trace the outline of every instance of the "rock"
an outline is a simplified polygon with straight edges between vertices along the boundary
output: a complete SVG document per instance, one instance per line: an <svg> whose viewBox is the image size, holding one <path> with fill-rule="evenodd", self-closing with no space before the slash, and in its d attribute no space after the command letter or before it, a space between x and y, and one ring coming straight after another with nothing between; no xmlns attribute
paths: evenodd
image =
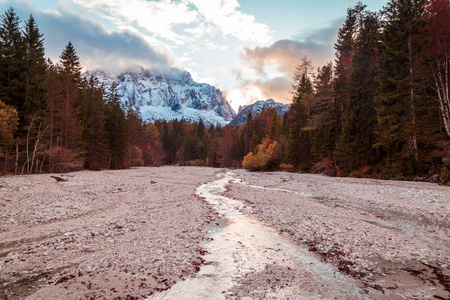
<svg viewBox="0 0 450 300"><path fill-rule="evenodd" d="M57 176L49 176L54 179L58 182L63 182L67 181L67 180Z"/></svg>

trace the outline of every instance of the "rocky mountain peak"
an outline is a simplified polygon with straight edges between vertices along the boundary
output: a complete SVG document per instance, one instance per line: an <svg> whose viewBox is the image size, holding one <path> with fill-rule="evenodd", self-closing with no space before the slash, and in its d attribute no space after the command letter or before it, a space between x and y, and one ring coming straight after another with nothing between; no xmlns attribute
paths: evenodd
<svg viewBox="0 0 450 300"><path fill-rule="evenodd" d="M258 115L265 109L273 108L277 111L280 116L283 116L287 112L291 105L277 102L271 98L266 100L257 100L255 103L241 107L239 107L238 113L228 125L239 125L245 123L247 118L250 113L254 116Z"/></svg>
<svg viewBox="0 0 450 300"><path fill-rule="evenodd" d="M101 70L85 72L82 76L85 77L96 76L106 89L110 89L113 84L117 84L116 91L121 100L123 107L132 107L139 112L144 121L169 120L175 119L196 120L201 120L206 124L214 124L227 125L233 118L236 114L229 104L224 98L220 90L208 84L195 82L189 72L173 69L163 71L150 70L142 68L132 68L120 74L113 74Z"/></svg>

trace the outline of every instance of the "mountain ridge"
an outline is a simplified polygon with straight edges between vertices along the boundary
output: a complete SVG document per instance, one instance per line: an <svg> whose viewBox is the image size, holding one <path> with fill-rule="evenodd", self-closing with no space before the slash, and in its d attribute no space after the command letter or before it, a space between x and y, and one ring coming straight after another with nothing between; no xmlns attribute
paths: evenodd
<svg viewBox="0 0 450 300"><path fill-rule="evenodd" d="M230 126L239 125L245 123L250 112L253 116L259 115L264 109L268 109L272 108L276 110L278 114L282 117L287 112L290 107L290 104L284 104L279 102L275 102L272 98L265 100L258 100L252 104L246 105L242 107L239 107L238 113L229 124Z"/></svg>
<svg viewBox="0 0 450 300"><path fill-rule="evenodd" d="M114 84L117 84L116 91L124 108L133 107L140 115L145 122L151 121L181 119L197 121L201 120L207 125L214 125L219 124L223 126L227 125L233 119L236 114L224 97L221 91L213 86L205 83L198 83L193 80L190 72L173 69L164 73L159 71L140 68L134 68L118 74L108 72L100 70L87 71L82 74L82 77L87 78L93 76L97 78L102 85L109 91Z"/></svg>

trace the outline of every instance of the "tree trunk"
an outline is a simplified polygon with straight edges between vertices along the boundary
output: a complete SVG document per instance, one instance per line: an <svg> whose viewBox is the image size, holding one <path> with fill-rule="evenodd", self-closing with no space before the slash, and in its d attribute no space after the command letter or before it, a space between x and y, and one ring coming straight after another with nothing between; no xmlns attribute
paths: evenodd
<svg viewBox="0 0 450 300"><path fill-rule="evenodd" d="M18 174L18 168L19 152L19 138L16 138L16 153L15 168L15 174Z"/></svg>
<svg viewBox="0 0 450 300"><path fill-rule="evenodd" d="M408 40L409 65L410 77L410 94L411 108L412 122L413 130L412 145L414 152L414 158L416 163L420 162L419 161L418 152L417 138L416 127L415 104L414 102L415 96L415 94L413 86L414 82L414 72L413 68L412 49L412 37L411 28L410 30Z"/></svg>
<svg viewBox="0 0 450 300"><path fill-rule="evenodd" d="M449 86L449 60L450 58L447 52L441 59L438 57L433 60L430 64L434 78L435 86L435 91L437 92L438 98L442 119L447 136L450 137L450 109Z"/></svg>
<svg viewBox="0 0 450 300"><path fill-rule="evenodd" d="M4 169L4 173L7 174L7 168L8 152L8 147L5 146L5 160Z"/></svg>

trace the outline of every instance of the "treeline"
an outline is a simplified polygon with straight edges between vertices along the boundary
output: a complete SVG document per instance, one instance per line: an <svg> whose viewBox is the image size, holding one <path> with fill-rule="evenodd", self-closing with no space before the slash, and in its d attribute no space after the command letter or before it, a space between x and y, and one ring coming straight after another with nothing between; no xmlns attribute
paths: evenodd
<svg viewBox="0 0 450 300"><path fill-rule="evenodd" d="M13 9L6 11L0 21L0 157L4 172L25 173L67 171L85 168L96 170L106 168L118 169L134 166L158 166L166 164L201 165L217 167L244 167L251 170L274 170L278 169L324 173L342 176L370 176L379 178L414 177L438 177L444 182L450 182L450 107L449 92L450 8L448 0L391 0L380 13L369 12L361 3L349 9L335 44L336 60L313 71L307 56L296 66L290 110L282 118L273 110L267 109L257 116L249 116L245 124L229 127L206 126L201 122L187 122L183 120L161 121L145 124L132 109L123 109L114 90L105 91L94 78L84 79L80 77L81 64L73 46L70 42L62 52L58 63L54 64L44 57L43 38L31 16L21 29L19 19Z"/></svg>
<svg viewBox="0 0 450 300"><path fill-rule="evenodd" d="M335 45L337 59L315 70L311 68L312 63L305 56L297 66L295 73L291 108L281 120L274 111L266 110L259 116L250 116L246 124L236 127L206 130L202 138L193 138L185 132L199 132L193 123L190 130L174 130L172 135L158 125L161 135L177 142L163 142L163 150L168 151L168 145L172 146L169 162L203 164L222 167L241 166L253 170L270 170L281 169L318 172L342 176L370 176L380 178L406 178L421 177L450 182L450 108L449 91L450 9L449 0L393 0L379 13L367 11L365 6L360 3L348 11L346 19L341 27ZM166 124L162 127L180 126L177 121ZM177 138L176 134L185 135L184 143L182 137Z"/></svg>
<svg viewBox="0 0 450 300"><path fill-rule="evenodd" d="M123 111L117 95L112 91L105 91L94 78L84 79L80 76L82 67L73 45L69 42L62 52L58 63L53 64L50 60L46 60L43 43L44 39L32 15L23 25L13 8L9 8L0 18L0 158L3 173L27 174L45 172L56 172L76 170L84 168L96 170L104 168L125 168L141 162L139 143L139 136L142 125L140 119L133 110Z"/></svg>
<svg viewBox="0 0 450 300"><path fill-rule="evenodd" d="M428 176L441 173L448 174L450 154L450 105L449 94L450 6L448 0L391 0L380 13L368 12L365 6L360 3L348 10L346 19L341 27L335 44L336 60L318 69L314 75L311 71L309 60L305 57L296 69L292 107L286 116L289 129L285 137L289 163L302 170L325 171L331 174L358 176L378 175L387 178L406 176Z"/></svg>
<svg viewBox="0 0 450 300"><path fill-rule="evenodd" d="M329 173L333 175L372 176L387 178L440 175L442 181L449 181L450 153L450 110L449 87L450 41L450 5L448 0L391 0L381 12L376 13L367 11L365 5L359 4L348 10L346 19L341 27L335 44L336 60L312 72L311 63L306 57L296 66L291 110L284 116L282 134L278 140L268 139L252 154L244 158L244 166L253 169L268 168L259 160L281 157L283 162L299 170Z"/></svg>

